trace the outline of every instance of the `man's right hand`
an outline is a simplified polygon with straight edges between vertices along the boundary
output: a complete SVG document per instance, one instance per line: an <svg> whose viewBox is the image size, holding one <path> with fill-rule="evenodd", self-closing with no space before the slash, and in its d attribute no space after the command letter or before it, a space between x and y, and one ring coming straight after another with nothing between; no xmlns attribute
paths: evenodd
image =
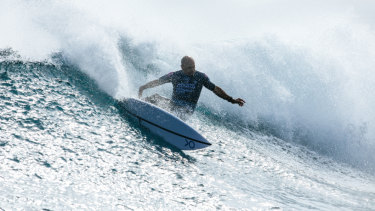
<svg viewBox="0 0 375 211"><path fill-rule="evenodd" d="M166 82L162 82L158 80L160 79L155 79L157 80L151 81L149 82L144 85L139 87L138 97L141 98L142 96L142 94L145 89L152 88L156 86L158 86Z"/></svg>

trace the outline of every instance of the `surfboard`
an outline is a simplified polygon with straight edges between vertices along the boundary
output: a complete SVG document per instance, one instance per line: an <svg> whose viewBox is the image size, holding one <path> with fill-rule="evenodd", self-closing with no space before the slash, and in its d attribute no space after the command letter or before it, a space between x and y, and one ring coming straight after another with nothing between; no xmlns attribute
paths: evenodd
<svg viewBox="0 0 375 211"><path fill-rule="evenodd" d="M151 133L156 135L160 137L165 141L173 145L182 150L194 150L201 149L207 147L211 145L207 140L194 129L177 117L165 110L147 102L137 99L131 98L127 98L120 101L119 104L128 114L137 119L140 125L148 129Z"/></svg>

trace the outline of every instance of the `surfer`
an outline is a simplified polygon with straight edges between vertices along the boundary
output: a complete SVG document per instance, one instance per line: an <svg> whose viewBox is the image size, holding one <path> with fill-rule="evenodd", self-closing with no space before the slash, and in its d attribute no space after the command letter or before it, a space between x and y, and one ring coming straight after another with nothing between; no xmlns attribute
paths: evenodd
<svg viewBox="0 0 375 211"><path fill-rule="evenodd" d="M194 59L188 56L184 56L181 60L181 70L174 72L169 73L155 80L149 82L139 88L139 98L141 98L142 94L145 89L151 88L167 83L171 82L173 85L173 92L171 100L163 97L157 94L145 98L146 101L156 104L159 102L169 102L172 111L180 113L192 114L196 107L203 86L212 91L218 96L223 99L233 104L237 104L242 107L245 103L244 99L239 98L235 99L230 96L223 90L210 81L206 74L195 70L195 64Z"/></svg>

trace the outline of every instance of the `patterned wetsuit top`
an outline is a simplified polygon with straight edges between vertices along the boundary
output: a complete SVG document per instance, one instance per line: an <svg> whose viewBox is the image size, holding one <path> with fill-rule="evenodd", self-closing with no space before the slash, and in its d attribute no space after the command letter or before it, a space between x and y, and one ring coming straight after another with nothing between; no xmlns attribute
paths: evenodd
<svg viewBox="0 0 375 211"><path fill-rule="evenodd" d="M172 102L174 106L185 107L192 109L192 111L194 110L198 101L203 86L212 91L214 90L215 86L204 73L197 71L191 76L184 74L182 70L177 71L169 73L159 78L159 82L165 83L172 82L173 86Z"/></svg>

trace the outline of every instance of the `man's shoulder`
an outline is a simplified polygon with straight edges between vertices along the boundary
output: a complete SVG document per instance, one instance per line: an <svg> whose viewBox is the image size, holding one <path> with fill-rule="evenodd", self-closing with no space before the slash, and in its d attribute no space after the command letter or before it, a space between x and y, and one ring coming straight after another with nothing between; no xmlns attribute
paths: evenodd
<svg viewBox="0 0 375 211"><path fill-rule="evenodd" d="M197 77L203 79L207 79L208 77L205 73L198 71L197 70L195 74L196 76Z"/></svg>
<svg viewBox="0 0 375 211"><path fill-rule="evenodd" d="M162 76L165 77L169 77L176 76L182 73L179 73L182 71L180 70L181 71L176 71L170 72Z"/></svg>
<svg viewBox="0 0 375 211"><path fill-rule="evenodd" d="M183 74L182 70L177 70L179 71L174 71L167 74L173 76L178 76Z"/></svg>
<svg viewBox="0 0 375 211"><path fill-rule="evenodd" d="M178 70L178 71L173 72L174 74L179 75L183 74L183 71L182 70Z"/></svg>

